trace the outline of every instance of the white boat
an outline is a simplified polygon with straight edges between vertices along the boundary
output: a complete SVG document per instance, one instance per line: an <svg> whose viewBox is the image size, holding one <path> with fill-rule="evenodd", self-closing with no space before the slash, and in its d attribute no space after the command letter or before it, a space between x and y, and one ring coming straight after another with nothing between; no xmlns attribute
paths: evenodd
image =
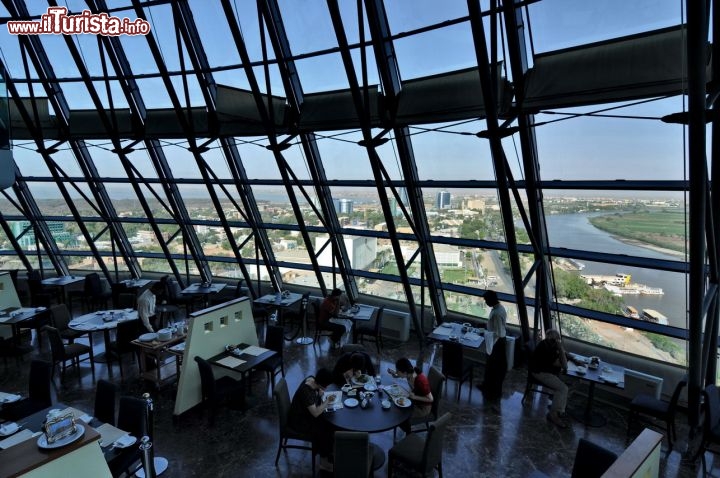
<svg viewBox="0 0 720 478"><path fill-rule="evenodd" d="M668 325L668 320L666 316L659 312L653 309L643 309L642 314L640 318L643 320L650 322L655 323L662 325Z"/></svg>
<svg viewBox="0 0 720 478"><path fill-rule="evenodd" d="M636 319L640 319L640 316L637 309L634 307L629 305L625 305L622 309L622 314L626 317Z"/></svg>

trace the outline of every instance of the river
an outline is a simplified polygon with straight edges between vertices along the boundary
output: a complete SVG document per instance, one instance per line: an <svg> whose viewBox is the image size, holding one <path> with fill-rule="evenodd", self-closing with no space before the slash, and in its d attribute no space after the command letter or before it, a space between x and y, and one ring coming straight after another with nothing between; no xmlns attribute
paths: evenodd
<svg viewBox="0 0 720 478"><path fill-rule="evenodd" d="M646 308L655 309L667 317L670 325L686 328L686 289L683 285L685 280L685 275L676 273L586 261L580 261L586 265L581 274L596 275L613 275L617 273L631 274L632 282L663 289L664 295L653 296L645 295L625 295L624 300L627 305L633 306L640 311ZM596 228L590 224L588 218L603 213L580 213L576 214L562 214L546 216L550 246L598 252L611 253L678 261L677 257L646 248L625 243L616 239L606 232Z"/></svg>

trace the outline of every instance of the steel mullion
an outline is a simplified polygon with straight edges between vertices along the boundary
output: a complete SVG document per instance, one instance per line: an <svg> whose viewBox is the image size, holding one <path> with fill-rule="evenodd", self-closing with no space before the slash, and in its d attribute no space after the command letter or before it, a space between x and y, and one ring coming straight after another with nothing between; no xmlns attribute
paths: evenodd
<svg viewBox="0 0 720 478"><path fill-rule="evenodd" d="M27 270L31 270L32 268L31 263L22 249L18 241L19 237L15 238L14 234L4 216L0 210L0 226L3 230L6 236L10 242L16 254L19 258Z"/></svg>

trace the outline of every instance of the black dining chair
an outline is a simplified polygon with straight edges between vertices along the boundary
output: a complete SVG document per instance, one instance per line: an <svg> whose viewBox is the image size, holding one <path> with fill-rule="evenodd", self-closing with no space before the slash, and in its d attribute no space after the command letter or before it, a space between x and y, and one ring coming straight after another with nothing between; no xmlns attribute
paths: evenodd
<svg viewBox="0 0 720 478"><path fill-rule="evenodd" d="M411 426L418 425L422 425L424 430L428 430L429 423L438 418L442 391L446 379L440 370L433 366L431 366L428 373L428 380L433 397L433 401L431 405L431 410L430 414L424 417L411 418Z"/></svg>
<svg viewBox="0 0 720 478"><path fill-rule="evenodd" d="M89 360L93 379L95 377L93 349L87 345L78 343L64 344L59 331L55 327L45 326L44 330L49 340L52 354L53 364L51 377L54 376L54 370L56 365L61 364L61 381L63 383L68 360L78 370L78 378L80 378L80 356L87 355L89 356L83 360Z"/></svg>
<svg viewBox="0 0 720 478"><path fill-rule="evenodd" d="M119 387L113 383L103 379L98 379L96 387L96 391L94 403L94 416L98 421L115 426L116 420L116 399Z"/></svg>
<svg viewBox="0 0 720 478"><path fill-rule="evenodd" d="M633 426L640 421L641 416L646 416L665 421L669 448L671 451L673 447L673 442L676 438L675 415L680 395L687 384L687 375L677 383L669 402L655 398L655 396L647 394L639 394L634 397L630 405L630 411L628 419L627 434L629 438Z"/></svg>
<svg viewBox="0 0 720 478"><path fill-rule="evenodd" d="M93 343L92 338L92 333L88 331L73 330L68 326L72 319L70 311L66 304L60 304L50 307L50 325L58 330L63 340L65 340L69 343L73 343L76 339L84 337L88 338L89 344L92 348Z"/></svg>
<svg viewBox="0 0 720 478"><path fill-rule="evenodd" d="M44 409L48 408L52 406L51 384L52 384L52 371L53 365L49 362L41 360L33 360L30 366L28 392L28 396L15 402L4 404L0 411L0 418L10 421L17 421Z"/></svg>
<svg viewBox="0 0 720 478"><path fill-rule="evenodd" d="M385 453L381 448L369 441L369 434L366 432L336 431L334 437L334 475L338 477L349 478L366 478L373 475L373 472L381 468L385 462Z"/></svg>
<svg viewBox="0 0 720 478"><path fill-rule="evenodd" d="M315 477L315 459L316 451L312 443L312 437L309 430L301 431L292 429L288 424L291 404L291 401L287 384L284 378L281 378L275 386L273 393L278 412L279 438L278 448L275 461L275 465L277 468L281 451L289 449L299 449L311 451L312 471L312 476ZM309 442L309 445L294 443L296 441ZM293 442L288 441L293 439Z"/></svg>
<svg viewBox="0 0 720 478"><path fill-rule="evenodd" d="M199 356L195 356L195 360L198 366L201 380L201 386L202 402L205 407L210 409L210 424L214 424L215 416L219 405L225 401L232 405L233 408L242 408L244 404L244 385L242 380L237 380L228 376L224 376L216 379L213 372L211 364Z"/></svg>
<svg viewBox="0 0 720 478"><path fill-rule="evenodd" d="M329 330L324 329L319 326L318 321L320 313L320 304L319 300L314 300L310 302L310 307L312 310L313 316L315 320L315 329L313 346L320 345L319 341L321 337L326 337L330 338L333 332Z"/></svg>
<svg viewBox="0 0 720 478"><path fill-rule="evenodd" d="M600 478L617 459L618 455L613 452L587 440L580 438L575 456L571 474L571 478Z"/></svg>
<svg viewBox="0 0 720 478"><path fill-rule="evenodd" d="M428 425L428 432L425 438L415 434L409 434L388 451L388 478L392 477L399 461L403 466L419 473L423 476L434 473L434 469L438 469L438 476L442 478L442 457L444 434L451 416L450 413L445 413L443 416Z"/></svg>
<svg viewBox="0 0 720 478"><path fill-rule="evenodd" d="M469 384L469 391L468 398L470 401L473 387L472 384L474 367L471 361L465 361L463 347L461 344L452 342L444 342L442 346L442 372L446 379L457 381L457 395L456 400L459 402L462 384L467 381Z"/></svg>
<svg viewBox="0 0 720 478"><path fill-rule="evenodd" d="M124 380L123 355L130 354L134 357L138 354L138 349L131 342L136 339L143 333L144 329L140 320L130 320L128 321L118 322L116 331L115 340L108 344L109 354L112 358L117 360L120 371L121 380ZM137 361L139 368L139 359Z"/></svg>
<svg viewBox="0 0 720 478"><path fill-rule="evenodd" d="M147 404L143 399L128 396L124 396L119 398L119 404L117 422L117 428L127 432L139 440L144 436L148 435ZM108 463L112 476L115 478L122 476L132 476L137 463L141 462L141 452L138 446L131 446L124 449L120 450L119 455L114 458Z"/></svg>
<svg viewBox="0 0 720 478"><path fill-rule="evenodd" d="M360 343L364 343L365 339L367 339L375 343L379 355L383 346L383 341L381 331L385 306L383 305L377 309L374 319L371 319L370 324L357 325L356 323L355 334L356 340Z"/></svg>
<svg viewBox="0 0 720 478"><path fill-rule="evenodd" d="M265 343L265 348L276 352L276 354L263 362L258 366L258 370L265 372L269 383L271 386L271 390L274 390L275 384L275 376L280 373L283 378L285 375L283 358L284 340L284 327L268 325L266 332Z"/></svg>

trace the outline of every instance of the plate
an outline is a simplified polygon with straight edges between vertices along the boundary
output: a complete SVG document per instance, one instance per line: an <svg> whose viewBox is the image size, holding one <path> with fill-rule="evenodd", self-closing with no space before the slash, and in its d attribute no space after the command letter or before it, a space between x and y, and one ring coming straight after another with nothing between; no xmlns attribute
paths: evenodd
<svg viewBox="0 0 720 478"><path fill-rule="evenodd" d="M358 384L364 385L369 383L371 379L370 375L362 374L357 377L353 377L352 380L353 383Z"/></svg>
<svg viewBox="0 0 720 478"><path fill-rule="evenodd" d="M357 399L352 398L348 398L344 400L343 404L349 408L351 408L356 407L359 403Z"/></svg>
<svg viewBox="0 0 720 478"><path fill-rule="evenodd" d="M138 339L142 342L152 342L152 341L157 339L158 336L157 333L146 333L141 335L140 335Z"/></svg>
<svg viewBox="0 0 720 478"><path fill-rule="evenodd" d="M383 400L381 403L382 408L385 409L389 409L391 406L391 402L388 400Z"/></svg>
<svg viewBox="0 0 720 478"><path fill-rule="evenodd" d="M367 391L373 391L377 390L377 386L373 383L371 382L369 382L365 384L363 388Z"/></svg>
<svg viewBox="0 0 720 478"><path fill-rule="evenodd" d="M602 376L602 379L605 383L612 384L614 385L619 383L619 379L615 378L616 377Z"/></svg>
<svg viewBox="0 0 720 478"><path fill-rule="evenodd" d="M1 426L0 427L0 436L4 436L5 437L12 435L21 429L21 427L16 423L12 422L10 423L6 423Z"/></svg>
<svg viewBox="0 0 720 478"><path fill-rule="evenodd" d="M409 398L405 397L398 397L394 399L394 401L395 405L401 408L407 408L411 406L412 406L412 402Z"/></svg>
<svg viewBox="0 0 720 478"><path fill-rule="evenodd" d="M44 449L52 449L59 448L72 443L76 441L81 438L84 434L85 429L83 425L79 424L76 424L76 432L61 439L55 442L51 443L47 443L47 438L45 434L41 434L37 442L39 448Z"/></svg>

